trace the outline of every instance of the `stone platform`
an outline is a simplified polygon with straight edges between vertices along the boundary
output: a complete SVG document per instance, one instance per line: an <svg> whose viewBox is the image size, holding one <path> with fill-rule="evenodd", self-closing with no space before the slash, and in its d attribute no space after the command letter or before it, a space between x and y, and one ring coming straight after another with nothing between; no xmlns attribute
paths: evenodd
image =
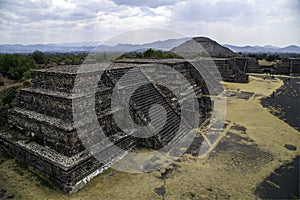
<svg viewBox="0 0 300 200"><path fill-rule="evenodd" d="M20 161L28 164L47 177L54 186L60 189L65 193L72 193L83 187L89 180L123 157L128 152L141 146L159 149L174 139L179 139L183 137L190 131L189 120L185 120L182 127L178 127L181 117L180 102L175 98L171 91L158 85L151 84L141 65L141 61L134 63L119 61L110 64L104 72L99 64L91 66L88 71L79 72L81 77L78 87L83 93L76 93L74 86L76 77L80 66L63 66L54 68L32 71L32 87L21 90L15 101L16 107L8 112L8 117L10 125L19 129L17 138L10 130L0 133L0 146ZM176 60L146 61L153 64L152 74L157 76L167 82L182 95L181 101L190 101L190 96L183 91L181 83L177 83L171 78L167 79L155 69L155 64L162 64L172 67L188 80L198 98L200 115L199 124L206 120L211 112L212 104L207 87L204 80L190 64ZM159 104L167 111L167 120L162 130L152 137L146 138L137 138L127 134L120 129L112 117L115 112L122 112L123 107L130 105L129 109L134 122L141 126L145 126L150 122L148 111L152 104ZM86 127L93 131L97 128L92 125L98 122L106 136L111 142L124 150L121 154L109 145L100 143L97 149L98 154L105 154L102 160L97 160L85 149L74 123L73 106L73 101L79 101L83 106L78 112L86 112L86 108L93 107L96 114L95 122L88 119L82 119L81 127ZM141 85L142 89L129 99L123 99L119 104L121 108L113 110L110 107L112 92L120 79L123 87L116 92L127 91L136 84ZM160 123L159 110L153 110L152 123ZM103 73L99 82L94 83L95 75L101 71ZM93 98L96 102L89 104L85 99ZM88 139L92 141L96 139L96 135L90 135ZM89 87L96 87L96 93L90 92ZM127 79L121 79L125 73ZM196 138L200 141L204 138Z"/></svg>

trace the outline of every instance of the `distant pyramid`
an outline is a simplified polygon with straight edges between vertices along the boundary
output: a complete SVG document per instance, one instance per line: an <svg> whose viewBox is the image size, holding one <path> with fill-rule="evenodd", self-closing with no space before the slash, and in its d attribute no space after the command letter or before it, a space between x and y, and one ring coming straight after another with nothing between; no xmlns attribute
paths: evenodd
<svg viewBox="0 0 300 200"><path fill-rule="evenodd" d="M237 57L240 55L235 53L229 49L210 39L205 37L197 37L183 43L177 47L173 48L171 51L180 55L184 55L187 57L185 58L198 56L203 57L213 57L224 58L233 57Z"/></svg>

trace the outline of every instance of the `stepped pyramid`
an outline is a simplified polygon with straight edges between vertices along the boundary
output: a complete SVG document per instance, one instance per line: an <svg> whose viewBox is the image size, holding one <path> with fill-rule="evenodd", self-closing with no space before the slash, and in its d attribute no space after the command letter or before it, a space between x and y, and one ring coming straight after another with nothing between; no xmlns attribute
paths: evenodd
<svg viewBox="0 0 300 200"><path fill-rule="evenodd" d="M171 84L174 90L178 90L182 97L180 101L191 101L190 96L184 92L181 83L176 83L176 75L171 73L167 75L174 78L166 78L164 73L160 73L154 66L159 62L151 59L152 66L147 68L148 74L141 64L146 61L121 61L112 63L106 71L100 71L104 68L98 65L93 65L90 71L78 72L79 66L65 66L33 71L32 76L32 87L21 90L19 95L15 100L16 107L8 112L9 123L20 130L17 135L13 135L12 131L7 131L0 133L0 147L5 149L18 160L26 163L44 175L57 187L66 193L72 193L83 187L89 180L123 157L128 152L142 146L159 149L170 143L170 148L174 145L171 141L178 141L190 131L189 119L184 119L183 126L177 126L181 120L180 112L191 112L196 108L180 108L178 99L174 98L174 94L164 87L151 83L149 75L155 76L160 79ZM103 160L95 159L83 144L78 132L78 127L74 124L73 105L74 100L80 102L83 106L77 109L81 112L85 112L85 106L93 108L96 114L96 120L104 131L107 138L113 145L108 144L98 145L97 152L104 155ZM180 62L172 60L161 60L159 64L163 64L171 67L187 79L198 98L200 116L199 125L207 119L211 111L212 106L207 87L202 77L193 68L184 61ZM121 129L114 120L113 114L122 113L124 108L129 105L130 114L134 122L142 127L150 123L164 127L156 134L145 138L134 137L135 128L131 129L134 135L128 134ZM122 99L118 104L118 109L111 110L111 97L114 90L121 93L134 87L138 86L142 89L137 90L132 97ZM150 118L149 111L152 104L158 104L164 108L166 112L167 120L165 124L161 124L159 113L160 107L153 107ZM83 93L76 93L74 86L76 77L79 72L84 83L80 89ZM96 129L95 122L83 119L81 126L92 132ZM86 98L94 98L94 104L86 105ZM100 81L95 83L95 74L102 73ZM95 135L87 136L89 141L98 140ZM88 93L90 87L96 87L96 92L92 94ZM125 151L114 151L113 144Z"/></svg>
<svg viewBox="0 0 300 200"><path fill-rule="evenodd" d="M240 55L221 45L215 41L209 38L205 37L196 37L191 39L172 49L171 51L176 53L179 55L185 55L185 58L188 58L188 54L193 55L208 56L210 57L221 58L240 57Z"/></svg>
<svg viewBox="0 0 300 200"><path fill-rule="evenodd" d="M197 69L203 69L203 72L210 77L215 77L215 72L212 66L216 66L218 69L220 74L223 81L233 82L248 83L248 75L244 73L247 71L245 70L251 62L246 62L250 59L246 58L242 58L239 54L235 53L229 49L220 45L217 42L205 37L197 37L183 43L180 45L172 49L171 52L180 55L189 60L193 62L197 61L201 67Z"/></svg>

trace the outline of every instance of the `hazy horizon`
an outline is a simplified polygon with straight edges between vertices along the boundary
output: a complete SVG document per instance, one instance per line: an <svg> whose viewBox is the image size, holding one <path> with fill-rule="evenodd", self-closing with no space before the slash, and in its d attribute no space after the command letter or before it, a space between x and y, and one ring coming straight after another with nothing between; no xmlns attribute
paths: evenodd
<svg viewBox="0 0 300 200"><path fill-rule="evenodd" d="M101 41L89 41L71 42L51 43L30 43L26 44L18 43L0 43L0 45L21 45L25 46L36 45L57 45L76 46L80 47L81 46L97 46L104 45L111 46L115 46L119 44L130 45L142 45L159 41L163 41L175 39L173 38L169 38L171 39L156 40L148 42L142 43L125 43L127 42L121 43L123 42L116 44L105 44L105 42ZM232 45L238 47L244 47L248 46L255 47L266 47L270 46L276 48L284 48L290 46L295 46L293 45L300 47L300 45L295 44L291 44L283 46L279 46L271 44L264 44L260 45L254 44L236 45L237 44L228 43L224 42L226 43L220 43L222 45ZM210 38L208 36L187 36L187 38L202 37L206 37ZM216 39L211 38L209 39L211 39L219 43ZM182 38L178 38L176 39L180 39Z"/></svg>

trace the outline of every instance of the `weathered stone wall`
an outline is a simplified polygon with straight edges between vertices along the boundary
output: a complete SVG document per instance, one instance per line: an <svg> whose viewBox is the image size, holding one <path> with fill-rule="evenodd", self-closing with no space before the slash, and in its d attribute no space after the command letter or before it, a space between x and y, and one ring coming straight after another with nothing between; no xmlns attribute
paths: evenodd
<svg viewBox="0 0 300 200"><path fill-rule="evenodd" d="M238 68L235 63L228 59L215 59L214 61L219 70L222 77L223 81L232 82L247 83L248 81L248 75Z"/></svg>
<svg viewBox="0 0 300 200"><path fill-rule="evenodd" d="M181 59L176 59L164 60L164 59L156 61L155 62L159 64L163 64L169 66L175 67L177 71L176 67L177 65L179 69L180 67L180 72L184 74L185 73L187 72L186 69L191 70L194 68L191 64L197 62L201 67L209 72L213 71L210 69L214 64L218 69L223 81L234 82L239 82L244 83L248 82L248 75L240 68L244 68L239 66L234 62L234 59L226 58L211 58L207 59L203 58L204 59L196 60L189 60L189 62L185 60ZM138 59L135 59L131 60L123 60L119 61L114 65L121 66L125 64L133 66L137 66L145 64L153 63L155 61L151 60ZM249 65L255 65L254 61L250 58Z"/></svg>
<svg viewBox="0 0 300 200"><path fill-rule="evenodd" d="M276 74L293 75L299 75L300 73L300 59L294 58L286 58L284 59L274 66L273 73Z"/></svg>
<svg viewBox="0 0 300 200"><path fill-rule="evenodd" d="M33 88L29 88L27 89L23 89L20 91L18 106L24 108L24 109L33 111L53 117L63 120L66 122L70 123L73 121L72 110L72 97L58 92L44 91L39 89Z"/></svg>
<svg viewBox="0 0 300 200"><path fill-rule="evenodd" d="M259 63L253 58L238 57L234 58L231 58L230 61L236 65L240 70L246 73L270 73L274 74L291 75L299 75L300 73L300 59L298 58L284 58L278 63L274 65L268 66L260 66Z"/></svg>
<svg viewBox="0 0 300 200"><path fill-rule="evenodd" d="M66 124L61 121L59 126L55 121L48 118L20 108L16 108L15 110L11 110L8 114L9 118L9 123L14 126L22 129L27 131L29 135L33 136L37 138L41 145L46 146L64 155L72 156L84 150L76 131L71 124Z"/></svg>
<svg viewBox="0 0 300 200"><path fill-rule="evenodd" d="M33 167L39 172L43 174L57 187L66 193L76 192L76 191L84 186L88 180L86 178L93 173L100 173L110 165L104 165L97 160L86 152L84 152L79 155L72 157L66 157L40 145L36 144L27 144L21 141L15 141L5 135L1 134L0 137L0 147L4 149L18 160L27 164ZM113 159L118 160L118 157L114 157ZM108 154L110 152L105 152Z"/></svg>
<svg viewBox="0 0 300 200"><path fill-rule="evenodd" d="M290 75L300 75L300 58L296 58L298 59L289 59L291 60L291 64Z"/></svg>
<svg viewBox="0 0 300 200"><path fill-rule="evenodd" d="M263 73L263 69L256 60L255 58L243 57L236 57L231 59L231 61L242 71L246 73Z"/></svg>
<svg viewBox="0 0 300 200"><path fill-rule="evenodd" d="M128 99L124 99L124 101L118 103L121 105L127 106L129 101L131 106L131 113L133 113L134 119L135 122L141 125L146 125L149 121L148 110L151 104L157 103L164 106L165 109L168 110L168 123L164 126L163 131L147 139L138 139L137 143L157 149L161 148L165 144L172 140L174 137L174 133L178 132L172 124L179 124L180 120L179 113L177 109L177 103L172 100L174 96L170 92L162 87L157 86L150 84L152 85L147 85L142 89L142 93L138 93L138 98ZM142 69L144 64L161 64L169 66L175 69L189 80L192 85L197 84L196 78L191 75L191 66L186 63L188 62L180 62L172 60L125 60L121 61L117 61L111 65L112 69L108 71L108 76L112 79L114 83L118 82L120 78L123 74L127 73L127 80L122 80L126 82L118 83L122 86L122 90L129 88L135 84L143 83L147 83L147 78ZM155 65L151 66L147 65L147 72L150 77L161 80L164 83L170 85L173 89L177 89L179 93L184 92L181 88L181 83L177 83L177 76L171 72L166 75L165 71L162 75L155 67ZM211 111L211 104L210 99L206 99L205 104L200 106L202 113L203 120L208 116L208 112ZM203 80L202 81L197 89L201 91L208 91ZM137 69L131 78L130 72L126 73L131 69ZM154 116L154 121L159 119L160 116ZM144 110L139 108L146 108ZM126 67L130 65L130 68ZM184 132L179 134L185 134Z"/></svg>

